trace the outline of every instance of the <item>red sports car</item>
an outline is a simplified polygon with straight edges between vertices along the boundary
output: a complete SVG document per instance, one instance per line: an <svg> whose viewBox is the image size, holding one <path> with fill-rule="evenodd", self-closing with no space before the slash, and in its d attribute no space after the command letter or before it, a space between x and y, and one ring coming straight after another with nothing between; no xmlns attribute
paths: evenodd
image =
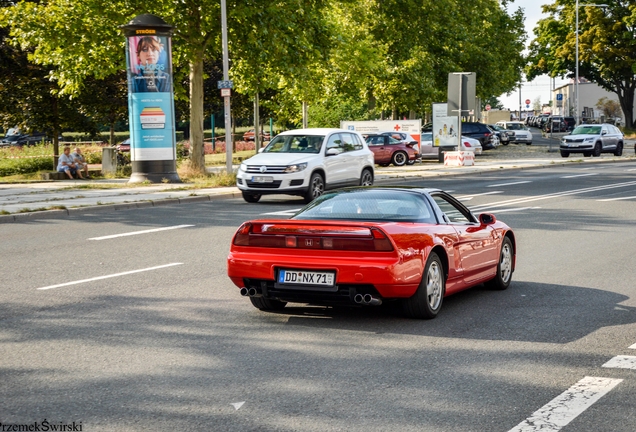
<svg viewBox="0 0 636 432"><path fill-rule="evenodd" d="M474 215L462 204L446 192L434 189L398 188L345 188L322 195L288 220L255 220L243 223L234 236L228 259L228 274L243 296L248 296L254 306L262 310L282 309L288 302L308 303L325 305L342 304L374 306L387 302L401 302L405 314L410 317L427 319L434 318L440 310L444 297L482 283L495 289L506 289L510 284L516 261L516 240L511 229L491 214Z"/></svg>

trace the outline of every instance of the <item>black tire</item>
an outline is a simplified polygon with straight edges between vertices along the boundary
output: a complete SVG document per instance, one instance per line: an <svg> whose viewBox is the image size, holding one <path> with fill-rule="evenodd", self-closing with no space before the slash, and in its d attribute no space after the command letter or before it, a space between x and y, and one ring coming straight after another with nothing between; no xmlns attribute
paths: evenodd
<svg viewBox="0 0 636 432"><path fill-rule="evenodd" d="M617 145L616 149L614 153L615 156L622 156L623 152L623 143L621 142L620 141Z"/></svg>
<svg viewBox="0 0 636 432"><path fill-rule="evenodd" d="M374 181L372 172L368 169L364 169L362 172L360 182L360 186L372 186Z"/></svg>
<svg viewBox="0 0 636 432"><path fill-rule="evenodd" d="M410 318L423 319L431 319L435 318L441 309L445 292L445 275L444 268L440 259L436 253L432 252L428 257L420 285L413 296L403 301L403 310L405 315Z"/></svg>
<svg viewBox="0 0 636 432"><path fill-rule="evenodd" d="M509 237L504 237L501 250L500 249L499 261L497 267L497 273L495 277L484 284L488 288L498 290L504 290L508 288L511 282L513 270L512 265L513 265L514 249L511 241Z"/></svg>
<svg viewBox="0 0 636 432"><path fill-rule="evenodd" d="M261 199L262 195L260 194L255 194L242 191L242 195L244 200L249 203L256 203Z"/></svg>
<svg viewBox="0 0 636 432"><path fill-rule="evenodd" d="M560 150L560 155L565 158L569 157L569 155L570 153L566 151Z"/></svg>
<svg viewBox="0 0 636 432"><path fill-rule="evenodd" d="M381 163L383 164L377 164L381 167L386 167L390 165L391 164L385 163Z"/></svg>
<svg viewBox="0 0 636 432"><path fill-rule="evenodd" d="M416 161L415 159L413 160L408 160L406 163L406 165L414 165Z"/></svg>
<svg viewBox="0 0 636 432"><path fill-rule="evenodd" d="M590 157L592 156L592 152L585 152L583 153L584 157Z"/></svg>
<svg viewBox="0 0 636 432"><path fill-rule="evenodd" d="M392 161L393 165L397 166L401 166L405 165L408 160L408 156L405 152L401 151L396 151L392 156Z"/></svg>
<svg viewBox="0 0 636 432"><path fill-rule="evenodd" d="M313 173L310 179L309 186L307 191L304 196L305 203L308 203L312 201L316 198L320 196L324 193L325 187L324 179L320 173Z"/></svg>
<svg viewBox="0 0 636 432"><path fill-rule="evenodd" d="M506 146L510 144L510 141L503 142L502 140L501 144L504 146Z"/></svg>
<svg viewBox="0 0 636 432"><path fill-rule="evenodd" d="M250 297L250 300L254 307L260 310L264 311L268 311L281 310L285 307L287 303L276 300L264 298L265 297Z"/></svg>
<svg viewBox="0 0 636 432"><path fill-rule="evenodd" d="M602 150L600 142L597 142L594 147L592 155L595 157L599 157L601 154L601 150Z"/></svg>
<svg viewBox="0 0 636 432"><path fill-rule="evenodd" d="M525 144L527 145L532 145L532 142L528 142L528 143Z"/></svg>

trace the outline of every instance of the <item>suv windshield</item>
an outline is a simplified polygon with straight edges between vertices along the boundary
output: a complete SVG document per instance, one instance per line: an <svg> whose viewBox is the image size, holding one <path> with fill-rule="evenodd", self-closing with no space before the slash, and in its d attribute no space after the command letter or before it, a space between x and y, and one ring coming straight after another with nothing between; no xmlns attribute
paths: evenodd
<svg viewBox="0 0 636 432"><path fill-rule="evenodd" d="M316 135L277 135L267 146L263 151L265 153L311 153L318 154L320 151L324 140L324 136Z"/></svg>
<svg viewBox="0 0 636 432"><path fill-rule="evenodd" d="M585 125L583 126L579 126L573 130L572 135L583 134L590 134L597 135L601 133L601 126L589 125Z"/></svg>
<svg viewBox="0 0 636 432"><path fill-rule="evenodd" d="M506 127L510 130L527 130L527 127L524 125L520 123L508 123Z"/></svg>

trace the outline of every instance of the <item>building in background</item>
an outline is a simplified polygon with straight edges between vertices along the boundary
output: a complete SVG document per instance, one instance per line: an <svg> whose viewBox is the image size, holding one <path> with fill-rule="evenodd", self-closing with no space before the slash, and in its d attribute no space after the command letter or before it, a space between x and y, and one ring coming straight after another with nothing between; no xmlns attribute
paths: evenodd
<svg viewBox="0 0 636 432"><path fill-rule="evenodd" d="M621 109L621 119L605 119L602 111L597 108L597 104L601 98L618 102L618 97L615 93L609 92L595 83L590 82L582 78L579 84L579 105L581 112L581 121L592 123L611 120L624 125L625 116ZM556 105L553 110L554 115L571 116L575 117L576 97L575 83L571 82L553 90L552 99Z"/></svg>

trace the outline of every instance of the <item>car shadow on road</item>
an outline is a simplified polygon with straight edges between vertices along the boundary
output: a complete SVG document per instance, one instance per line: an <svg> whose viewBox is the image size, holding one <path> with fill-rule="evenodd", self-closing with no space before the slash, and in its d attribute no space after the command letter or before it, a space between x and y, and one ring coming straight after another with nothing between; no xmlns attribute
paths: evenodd
<svg viewBox="0 0 636 432"><path fill-rule="evenodd" d="M399 308L337 308L288 306L278 314L288 314L288 325L304 325L382 333L389 333L486 340L501 340L564 344L583 338L604 327L636 323L636 307L620 305L629 297L613 292L590 288L520 281L515 281L507 291L492 291L480 286L445 298L441 312L435 320L413 320L400 317Z"/></svg>

